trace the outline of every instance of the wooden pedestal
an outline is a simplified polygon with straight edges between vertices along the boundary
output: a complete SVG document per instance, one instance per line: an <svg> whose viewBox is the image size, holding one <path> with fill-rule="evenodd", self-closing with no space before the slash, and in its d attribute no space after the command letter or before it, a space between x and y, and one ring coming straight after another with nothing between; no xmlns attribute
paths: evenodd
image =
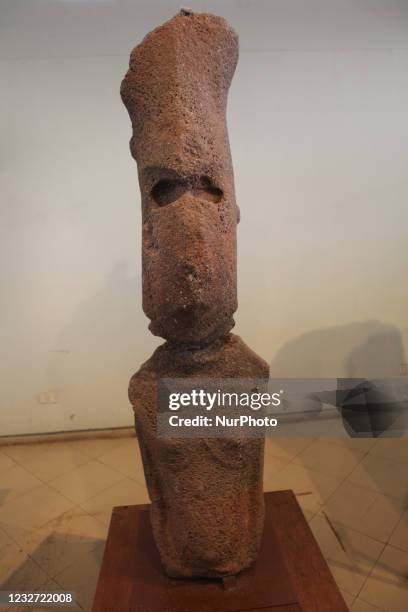
<svg viewBox="0 0 408 612"><path fill-rule="evenodd" d="M115 507L113 511L106 547L95 596L93 612L300 612L347 612L347 608L292 491L265 493L266 510L264 534L259 555L255 566L239 575L234 579L222 580L177 580L168 578L163 572L152 534L147 505Z"/></svg>

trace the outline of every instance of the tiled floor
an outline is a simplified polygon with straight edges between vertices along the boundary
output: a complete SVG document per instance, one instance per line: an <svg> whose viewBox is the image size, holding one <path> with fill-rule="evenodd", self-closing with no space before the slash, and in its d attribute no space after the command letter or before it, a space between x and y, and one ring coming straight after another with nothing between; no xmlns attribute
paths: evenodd
<svg viewBox="0 0 408 612"><path fill-rule="evenodd" d="M112 507L116 505L144 503L148 500L137 441L130 437L30 445L0 446L0 589L26 590L71 590L77 592L78 610L90 611ZM293 488L348 605L353 612L406 612L408 608L408 440L321 440L293 439L267 440L265 458L265 490Z"/></svg>

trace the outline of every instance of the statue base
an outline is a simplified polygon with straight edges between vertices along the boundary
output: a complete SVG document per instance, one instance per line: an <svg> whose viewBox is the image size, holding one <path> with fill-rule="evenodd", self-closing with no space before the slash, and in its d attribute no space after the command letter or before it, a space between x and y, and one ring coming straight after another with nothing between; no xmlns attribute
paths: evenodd
<svg viewBox="0 0 408 612"><path fill-rule="evenodd" d="M218 580L189 580L171 579L164 574L151 530L148 505L115 507L113 511L103 560L94 601L93 612L204 612L312 612L348 612L346 605L292 491L278 491L265 494L265 526L259 556L254 566L236 576Z"/></svg>

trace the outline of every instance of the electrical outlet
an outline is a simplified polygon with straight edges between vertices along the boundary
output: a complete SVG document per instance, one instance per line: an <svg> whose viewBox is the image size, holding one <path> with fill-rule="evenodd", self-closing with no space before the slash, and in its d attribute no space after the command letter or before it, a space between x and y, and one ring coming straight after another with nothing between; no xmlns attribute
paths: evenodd
<svg viewBox="0 0 408 612"><path fill-rule="evenodd" d="M58 400L57 395L55 391L44 391L39 393L38 393L37 397L38 401L38 403L43 404L53 404L58 403Z"/></svg>

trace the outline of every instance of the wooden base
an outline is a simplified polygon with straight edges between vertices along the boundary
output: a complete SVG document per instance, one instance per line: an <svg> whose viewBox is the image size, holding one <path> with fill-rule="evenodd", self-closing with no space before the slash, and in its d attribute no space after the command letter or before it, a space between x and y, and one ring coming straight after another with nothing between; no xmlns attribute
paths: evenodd
<svg viewBox="0 0 408 612"><path fill-rule="evenodd" d="M261 612L347 612L347 608L292 491L265 493L266 511L264 532L260 552L255 566L234 578L225 580L180 580L170 579L164 574L153 538L147 505L115 507L113 511L106 547L95 596L93 612Z"/></svg>

